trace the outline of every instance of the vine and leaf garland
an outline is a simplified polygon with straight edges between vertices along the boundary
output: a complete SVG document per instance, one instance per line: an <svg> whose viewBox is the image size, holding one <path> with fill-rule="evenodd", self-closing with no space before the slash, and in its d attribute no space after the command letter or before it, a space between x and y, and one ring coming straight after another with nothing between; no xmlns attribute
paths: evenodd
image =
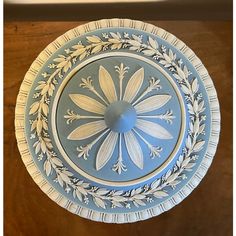
<svg viewBox="0 0 236 236"><path fill-rule="evenodd" d="M109 34L104 33L101 38L97 36L86 36L88 44L85 45L80 42L69 49L65 49L65 55L60 55L48 66L52 72L46 72L42 73L43 79L40 81L35 89L37 91L33 96L36 100L30 107L29 115L33 118L30 120L31 128L31 139L37 139L33 145L35 152L39 160L44 160L44 170L47 176L54 174L56 175L55 181L68 193L72 191L73 197L86 204L88 204L91 199L97 206L105 209L109 204L112 208L119 207L131 208L133 203L135 207L144 206L149 202L153 202L153 198L162 198L168 196L167 188L172 186L173 190L181 180L187 178L184 171L191 171L195 164L194 160L198 158L197 153L204 147L205 141L198 137L204 133L205 126L204 121L206 117L203 113L205 109L202 94L198 92L199 86L197 78L190 78L191 73L181 59L177 59L175 54L164 46L159 44L152 37L148 37L147 43L143 43L142 36L124 34L110 32ZM53 150L53 146L48 133L48 116L50 99L54 92L58 79L62 79L65 73L75 64L77 60L81 61L88 56L108 49L117 50L124 48L141 53L154 59L170 71L176 79L184 93L188 111L190 115L189 128L185 146L174 167L160 178L155 180L150 184L134 189L128 191L118 190L110 190L93 186L78 179L66 168Z"/></svg>

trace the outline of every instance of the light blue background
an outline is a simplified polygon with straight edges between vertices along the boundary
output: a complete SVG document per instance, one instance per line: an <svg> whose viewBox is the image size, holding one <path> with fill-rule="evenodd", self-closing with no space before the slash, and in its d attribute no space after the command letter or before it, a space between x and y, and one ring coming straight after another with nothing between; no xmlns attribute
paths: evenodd
<svg viewBox="0 0 236 236"><path fill-rule="evenodd" d="M199 137L207 141L206 142L203 149L199 153L199 159L197 160L192 172L186 172L187 179L181 181L177 186L175 190L168 189L170 196L176 193L180 188L184 186L194 173L198 167L202 159L207 147L208 143L211 126L211 116L209 108L209 103L205 89L202 82L199 77L195 69L192 65L181 53L168 43L158 37L141 31L130 29L124 29L110 28L106 29L99 30L85 34L85 35L72 40L66 45L64 46L55 53L42 68L34 82L31 89L25 112L26 111L25 122L27 141L29 145L31 151L31 155L33 156L35 163L42 174L49 182L52 186L64 195L69 199L85 207L106 212L128 212L132 211L141 210L148 207L151 207L167 199L166 198L160 199L154 199L154 202L146 204L148 206L136 208L132 205L132 209L120 208L110 209L109 206L105 210L97 207L91 200L89 205L82 203L77 199L74 199L71 192L67 194L63 188L57 183L54 182L55 176L54 172L51 176L47 177L43 168L43 161L38 161L37 157L34 153L33 145L36 140L30 138L30 133L31 135L29 120L33 118L32 116L28 116L30 107L30 105L36 100L32 98L35 92L34 88L39 84L36 83L44 78L40 75L46 71L51 74L51 69L48 68L48 65L54 61L52 60L60 54L65 54L64 50L67 49L81 41L86 44L86 36L95 34L101 37L102 33L107 32L121 32L119 33L127 32L131 35L132 34L141 35L142 33L144 42L146 42L149 35L154 38L158 41L159 45L163 45L170 49L177 54L177 59L181 58L188 68L192 73L191 78L197 77L200 85L199 89L203 95L204 100L206 109L204 112L207 118L205 123L207 124L205 129L206 135ZM123 49L123 51L143 55L142 53L132 52L128 51L127 49ZM71 171L73 170L63 161L64 165ZM57 149L55 148L55 152L57 152L59 158L63 159L60 155ZM135 185L130 188L136 188L141 185ZM81 177L75 173L75 176L79 178L83 178ZM48 120L51 120L51 116L49 113ZM150 183L154 178L146 182L146 183ZM165 69L167 73L172 74L166 69ZM60 86L61 81L59 80L59 84L57 88ZM95 184L88 180L84 180L92 183L90 184ZM129 188L123 188L121 189L128 190ZM52 137L51 131L49 132L51 137ZM53 140L53 146L55 147L55 144ZM48 128L51 129L50 123ZM105 186L105 187L109 189L109 186ZM187 120L190 117L186 117ZM141 184L144 185L145 183ZM51 108L51 102L50 107Z"/></svg>

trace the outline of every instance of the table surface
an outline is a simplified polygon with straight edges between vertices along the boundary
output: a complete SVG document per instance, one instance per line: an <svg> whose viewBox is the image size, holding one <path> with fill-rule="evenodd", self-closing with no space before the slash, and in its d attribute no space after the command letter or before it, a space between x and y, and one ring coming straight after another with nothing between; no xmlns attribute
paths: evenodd
<svg viewBox="0 0 236 236"><path fill-rule="evenodd" d="M41 235L98 235L144 235L142 234L169 236L173 235L196 236L206 235L223 236L232 235L232 22L168 21L152 21L152 23L169 31L185 42L188 46L194 50L209 71L217 90L221 108L222 122L222 127L219 145L214 161L206 176L196 190L180 204L169 211L157 217L141 222L131 224L117 225L93 222L76 216L60 207L46 196L33 181L26 170L20 156L17 146L14 131L14 113L16 98L20 85L29 66L37 56L49 43L68 30L86 22L6 22L4 26L4 133L4 225L5 235Z"/></svg>

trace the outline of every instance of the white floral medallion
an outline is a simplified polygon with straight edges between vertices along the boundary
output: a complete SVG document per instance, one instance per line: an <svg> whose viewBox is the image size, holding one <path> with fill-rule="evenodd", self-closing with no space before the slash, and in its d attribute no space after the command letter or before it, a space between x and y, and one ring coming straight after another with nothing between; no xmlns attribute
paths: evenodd
<svg viewBox="0 0 236 236"><path fill-rule="evenodd" d="M171 95L155 95L142 100L142 98L152 90L162 88L159 84L160 80L150 79L150 84L144 92L135 100L144 80L144 68L141 68L133 74L128 83L123 96L122 91L122 84L124 76L128 69L122 62L119 66L114 66L119 75L119 97L118 99L115 86L111 76L107 70L101 65L98 72L100 86L105 96L105 98L97 92L93 86L90 77L86 79L82 78L81 87L86 88L93 92L105 105L85 95L77 94L69 94L70 98L78 107L90 112L100 115L100 116L93 115L87 116L75 115L73 111L67 110L68 115L63 116L67 119L67 123L71 123L75 119L99 119L96 121L90 122L80 126L75 129L68 135L67 139L72 140L81 140L86 139L98 133L103 132L98 136L97 140L93 140L89 145L77 147L79 157L83 156L85 160L89 155L89 151L97 141L105 135L106 137L98 151L96 158L96 170L103 168L110 159L118 142L119 142L118 160L112 169L120 173L127 170L123 162L122 153L122 137L124 139L129 156L132 161L138 168L143 169L143 152L135 136L135 132L150 149L150 156L155 157L160 155L163 147L156 147L152 145L135 130L137 128L150 135L156 138L163 139L173 139L172 135L164 128L156 123L145 120L145 118L162 119L172 123L173 116L172 111L168 111L164 114L143 116L141 115L156 110L164 105L171 99Z"/></svg>
<svg viewBox="0 0 236 236"><path fill-rule="evenodd" d="M26 167L36 182L54 201L76 214L97 221L122 223L142 220L159 214L171 208L187 196L196 186L204 176L214 155L218 140L220 123L218 100L211 80L200 60L180 41L172 35L157 27L137 21L112 19L93 22L71 30L48 46L38 57L27 73L18 96L16 110L16 133L19 149Z"/></svg>

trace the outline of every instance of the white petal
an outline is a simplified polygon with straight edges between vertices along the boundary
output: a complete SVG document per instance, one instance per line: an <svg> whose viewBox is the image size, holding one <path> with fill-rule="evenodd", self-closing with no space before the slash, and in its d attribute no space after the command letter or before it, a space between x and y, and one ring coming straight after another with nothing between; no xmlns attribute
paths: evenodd
<svg viewBox="0 0 236 236"><path fill-rule="evenodd" d="M144 77L144 70L145 69L141 68L133 74L128 83L126 87L124 95L123 100L128 102L131 103L139 91L142 85Z"/></svg>
<svg viewBox="0 0 236 236"><path fill-rule="evenodd" d="M95 113L104 115L104 114L106 107L97 101L96 100L84 95L78 94L69 94L70 97L73 102L82 109L86 110L87 111Z"/></svg>
<svg viewBox="0 0 236 236"><path fill-rule="evenodd" d="M75 129L68 135L67 139L74 140L82 140L90 137L102 131L107 128L107 127L104 120L100 120L98 121L90 122L86 124L80 126Z"/></svg>
<svg viewBox="0 0 236 236"><path fill-rule="evenodd" d="M124 133L125 145L126 143L127 150L130 157L134 164L141 169L143 169L143 153L138 141L137 140L133 132L131 131Z"/></svg>
<svg viewBox="0 0 236 236"><path fill-rule="evenodd" d="M151 136L152 136L156 138L163 139L172 139L173 137L167 130L158 124L145 120L139 119L137 119L136 126L139 129Z"/></svg>
<svg viewBox="0 0 236 236"><path fill-rule="evenodd" d="M114 151L115 147L117 143L118 135L119 134L112 131L111 131L106 138L102 144L97 154L96 161L96 170L99 170L105 166L106 164L110 159Z"/></svg>
<svg viewBox="0 0 236 236"><path fill-rule="evenodd" d="M104 94L110 103L117 101L117 96L115 88L114 83L111 76L107 70L102 66L100 66L99 71L99 80L100 86Z"/></svg>
<svg viewBox="0 0 236 236"><path fill-rule="evenodd" d="M169 95L154 95L142 101L133 107L136 109L137 114L139 114L149 112L157 109L163 106L170 100L171 96Z"/></svg>

